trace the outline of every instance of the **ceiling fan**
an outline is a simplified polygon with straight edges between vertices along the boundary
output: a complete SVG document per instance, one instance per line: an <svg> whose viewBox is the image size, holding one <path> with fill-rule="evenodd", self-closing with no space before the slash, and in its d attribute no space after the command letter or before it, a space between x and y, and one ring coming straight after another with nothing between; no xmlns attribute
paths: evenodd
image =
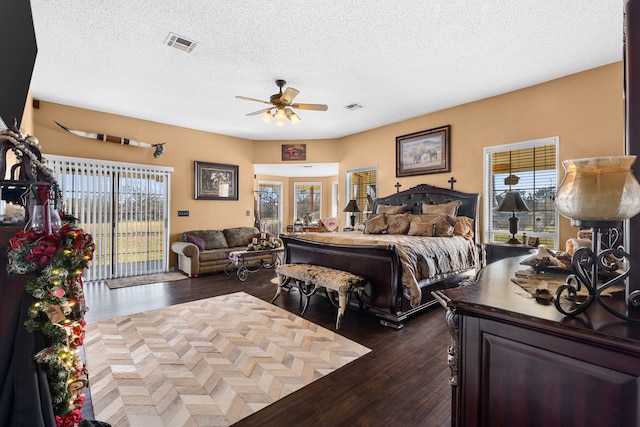
<svg viewBox="0 0 640 427"><path fill-rule="evenodd" d="M283 88L286 84L286 81L279 79L274 82L279 88L279 93L271 95L269 101L265 101L253 98L242 96L235 96L238 99L253 101L271 105L270 107L246 114L249 116L263 114L261 120L269 124L273 116L276 120L276 126L284 126L285 120L289 119L293 125L300 122L300 117L291 109L327 111L328 106L323 104L315 104L293 103L293 99L299 94L299 90L289 87L283 92Z"/></svg>

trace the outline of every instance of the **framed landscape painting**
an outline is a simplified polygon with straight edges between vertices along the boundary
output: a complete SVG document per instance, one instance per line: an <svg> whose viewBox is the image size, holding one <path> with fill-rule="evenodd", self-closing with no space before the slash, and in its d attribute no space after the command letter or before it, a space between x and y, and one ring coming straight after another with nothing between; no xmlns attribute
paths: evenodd
<svg viewBox="0 0 640 427"><path fill-rule="evenodd" d="M195 161L195 199L201 200L238 200L238 165L232 165L201 162Z"/></svg>
<svg viewBox="0 0 640 427"><path fill-rule="evenodd" d="M396 137L396 177L400 177L445 172L449 172L450 168L449 162L450 152L450 125L440 127L436 128Z"/></svg>

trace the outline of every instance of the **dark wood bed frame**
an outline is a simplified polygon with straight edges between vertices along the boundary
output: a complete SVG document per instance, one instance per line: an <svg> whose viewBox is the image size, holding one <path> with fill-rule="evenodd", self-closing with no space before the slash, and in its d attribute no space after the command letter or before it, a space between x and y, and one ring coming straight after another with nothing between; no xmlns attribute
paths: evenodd
<svg viewBox="0 0 640 427"><path fill-rule="evenodd" d="M383 325L400 329L408 317L437 303L430 292L458 285L470 272L461 272L442 275L429 281L423 281L419 284L422 290L422 301L420 305L412 307L404 295L406 291L401 282L402 268L398 251L395 246L329 244L305 240L293 235L282 235L285 249L284 260L287 263L304 263L324 266L350 272L366 277L368 281L363 297L363 307L366 312L378 318ZM374 200L373 212L378 204L389 205L406 205L407 213L421 213L422 201L431 204L440 204L458 200L462 202L457 215L474 218L475 236L477 236L480 193L467 193L421 184L413 188ZM481 266L478 259L476 269Z"/></svg>

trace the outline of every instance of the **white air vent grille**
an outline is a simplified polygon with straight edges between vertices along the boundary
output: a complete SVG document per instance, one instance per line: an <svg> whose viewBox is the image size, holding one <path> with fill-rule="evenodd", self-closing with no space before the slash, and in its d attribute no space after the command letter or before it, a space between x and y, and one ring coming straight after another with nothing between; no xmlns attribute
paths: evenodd
<svg viewBox="0 0 640 427"><path fill-rule="evenodd" d="M192 52L195 47L197 43L184 37L178 35L174 33L169 33L166 43L168 46L177 48L188 53Z"/></svg>
<svg viewBox="0 0 640 427"><path fill-rule="evenodd" d="M347 105L343 108L345 108L352 111L358 110L364 108L364 106L360 104L356 103L352 103L352 104Z"/></svg>

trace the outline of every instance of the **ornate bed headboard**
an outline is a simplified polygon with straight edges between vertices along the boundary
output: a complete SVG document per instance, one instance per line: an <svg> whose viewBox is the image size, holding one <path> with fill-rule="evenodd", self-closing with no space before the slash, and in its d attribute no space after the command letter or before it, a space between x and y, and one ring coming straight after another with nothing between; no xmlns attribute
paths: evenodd
<svg viewBox="0 0 640 427"><path fill-rule="evenodd" d="M458 216L465 216L474 219L475 236L479 236L478 231L478 218L480 197L480 193L465 193L457 191L433 186L426 184L420 184L409 189L385 197L375 198L373 206L373 212L376 212L377 205L407 205L406 212L417 214L421 213L422 202L429 204L440 204L458 200L462 202L458 210Z"/></svg>

